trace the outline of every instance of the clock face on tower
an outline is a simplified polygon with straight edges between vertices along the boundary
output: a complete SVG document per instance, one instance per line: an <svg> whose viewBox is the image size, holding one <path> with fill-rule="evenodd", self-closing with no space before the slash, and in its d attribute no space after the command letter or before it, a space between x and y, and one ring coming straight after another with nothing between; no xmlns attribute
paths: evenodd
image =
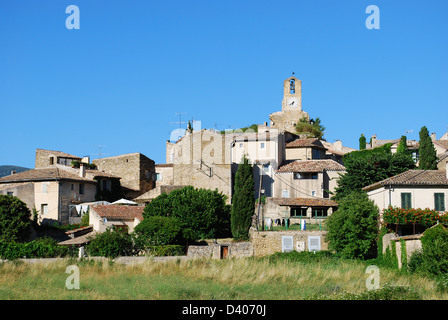
<svg viewBox="0 0 448 320"><path fill-rule="evenodd" d="M287 99L287 106L290 108L298 108L299 106L298 102L298 98L294 97L291 97Z"/></svg>

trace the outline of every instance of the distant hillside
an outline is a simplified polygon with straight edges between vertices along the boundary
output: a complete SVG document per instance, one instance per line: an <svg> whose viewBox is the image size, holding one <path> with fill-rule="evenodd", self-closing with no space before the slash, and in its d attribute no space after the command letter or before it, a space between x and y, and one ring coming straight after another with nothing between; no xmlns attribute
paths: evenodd
<svg viewBox="0 0 448 320"><path fill-rule="evenodd" d="M16 172L17 173L29 170L31 169L23 167L11 165L0 165L0 177L10 175L12 170L15 170Z"/></svg>

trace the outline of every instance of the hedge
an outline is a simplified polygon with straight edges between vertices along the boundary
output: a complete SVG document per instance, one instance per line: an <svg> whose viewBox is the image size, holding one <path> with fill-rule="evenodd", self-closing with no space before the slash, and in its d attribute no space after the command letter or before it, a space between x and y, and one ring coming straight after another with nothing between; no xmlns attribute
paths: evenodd
<svg viewBox="0 0 448 320"><path fill-rule="evenodd" d="M3 259L12 260L22 258L51 258L56 257L75 256L77 252L76 248L58 245L56 241L52 239L42 238L27 243L9 242L0 241L0 258Z"/></svg>

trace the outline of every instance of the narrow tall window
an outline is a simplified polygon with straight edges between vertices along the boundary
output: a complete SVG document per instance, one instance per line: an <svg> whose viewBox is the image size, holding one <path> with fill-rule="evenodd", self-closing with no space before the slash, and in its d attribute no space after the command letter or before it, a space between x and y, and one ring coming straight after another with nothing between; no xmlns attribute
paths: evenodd
<svg viewBox="0 0 448 320"><path fill-rule="evenodd" d="M411 193L401 193L401 206L403 209L407 209L412 207L411 200Z"/></svg>
<svg viewBox="0 0 448 320"><path fill-rule="evenodd" d="M41 214L43 215L47 215L48 213L48 204L42 204L41 207Z"/></svg>
<svg viewBox="0 0 448 320"><path fill-rule="evenodd" d="M292 79L290 81L290 94L295 94L295 81L296 80Z"/></svg>
<svg viewBox="0 0 448 320"><path fill-rule="evenodd" d="M445 194L443 193L434 193L434 205L435 211L445 211Z"/></svg>
<svg viewBox="0 0 448 320"><path fill-rule="evenodd" d="M84 194L84 185L85 184L81 183L79 185L79 194Z"/></svg>

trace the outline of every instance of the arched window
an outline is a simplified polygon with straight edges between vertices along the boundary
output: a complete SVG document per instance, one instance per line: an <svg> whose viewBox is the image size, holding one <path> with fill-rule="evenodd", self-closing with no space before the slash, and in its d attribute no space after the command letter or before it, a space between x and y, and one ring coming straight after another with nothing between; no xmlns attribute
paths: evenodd
<svg viewBox="0 0 448 320"><path fill-rule="evenodd" d="M292 79L290 81L290 94L295 94L295 81L296 80Z"/></svg>

